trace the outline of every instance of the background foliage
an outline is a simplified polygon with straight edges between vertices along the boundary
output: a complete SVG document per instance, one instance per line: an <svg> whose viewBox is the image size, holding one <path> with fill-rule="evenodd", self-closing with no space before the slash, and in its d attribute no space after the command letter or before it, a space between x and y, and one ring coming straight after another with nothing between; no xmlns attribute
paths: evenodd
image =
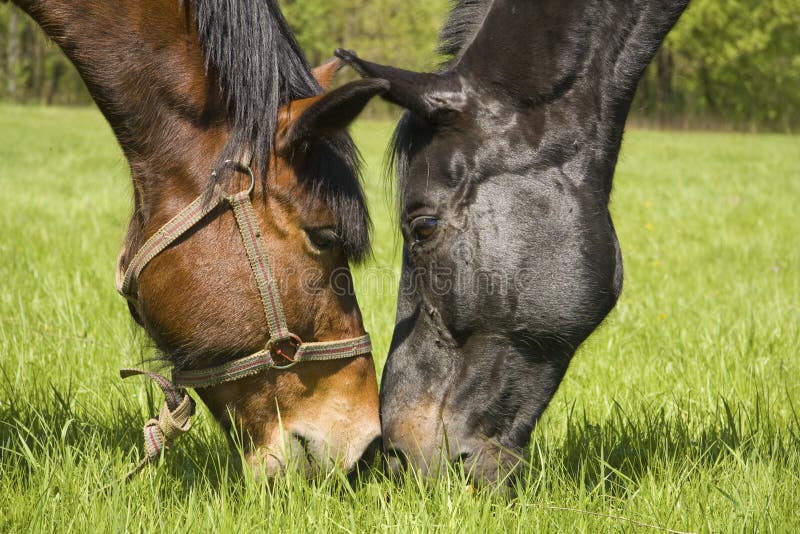
<svg viewBox="0 0 800 534"><path fill-rule="evenodd" d="M640 86L636 105L638 113L671 123L725 123L752 128L769 128L781 131L796 131L800 125L800 0L692 0L690 7L667 39Z"/></svg>
<svg viewBox="0 0 800 534"><path fill-rule="evenodd" d="M640 87L633 113L634 119L658 126L683 127L695 126L796 131L800 126L800 0L692 0L691 5L652 64ZM435 52L435 37L449 7L447 0L282 0L283 8L311 62L316 64L329 57L336 46L348 47L373 60L413 69L433 69L438 61ZM26 16L7 3L0 6L0 100L22 103L67 104L89 104L91 100L76 73L59 51ZM378 113L386 113L388 108L376 107Z"/></svg>

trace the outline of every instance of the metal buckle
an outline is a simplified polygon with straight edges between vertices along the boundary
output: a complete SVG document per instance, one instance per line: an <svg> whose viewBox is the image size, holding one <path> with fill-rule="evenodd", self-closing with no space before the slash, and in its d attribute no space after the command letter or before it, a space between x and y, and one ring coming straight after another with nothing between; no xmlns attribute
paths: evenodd
<svg viewBox="0 0 800 534"><path fill-rule="evenodd" d="M269 341L267 348L273 356L273 369L282 370L288 369L300 362L294 358L297 351L303 343L301 339L297 335L290 333L288 338L277 342ZM283 343L291 343L294 347L294 351L291 355L287 355L279 346ZM290 363L283 365L277 365L275 362L275 356L279 356Z"/></svg>
<svg viewBox="0 0 800 534"><path fill-rule="evenodd" d="M246 191L249 196L254 190L255 181L254 174L251 168L247 165L240 162L227 159L216 169L212 173L212 179L217 181L219 177L218 171L228 166L232 167L237 171L249 175L250 181L249 187L245 190L240 191L240 193ZM229 195L225 192L225 197L230 197L234 195Z"/></svg>

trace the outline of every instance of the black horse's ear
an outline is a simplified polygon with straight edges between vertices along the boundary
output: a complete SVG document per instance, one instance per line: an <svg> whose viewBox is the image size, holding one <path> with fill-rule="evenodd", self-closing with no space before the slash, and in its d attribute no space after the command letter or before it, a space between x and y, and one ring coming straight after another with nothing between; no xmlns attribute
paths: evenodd
<svg viewBox="0 0 800 534"><path fill-rule="evenodd" d="M406 109L427 120L436 123L461 112L466 99L460 83L454 76L431 73L419 73L382 65L360 59L353 51L337 49L334 54L355 69L363 78L370 79L376 78L388 80L391 85L388 91L383 94L383 98Z"/></svg>
<svg viewBox="0 0 800 534"><path fill-rule="evenodd" d="M390 82L380 79L366 79L349 83L322 95L295 101L286 106L279 121L283 126L277 140L277 148L279 152L290 151L300 143L306 141L311 141L321 136L343 130L359 115L371 98L388 90Z"/></svg>

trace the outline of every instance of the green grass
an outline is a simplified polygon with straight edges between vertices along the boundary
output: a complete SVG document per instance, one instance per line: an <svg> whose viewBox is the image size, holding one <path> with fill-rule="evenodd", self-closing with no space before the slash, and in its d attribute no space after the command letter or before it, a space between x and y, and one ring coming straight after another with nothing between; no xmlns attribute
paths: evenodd
<svg viewBox="0 0 800 534"><path fill-rule="evenodd" d="M294 475L267 486L239 476L225 439L204 408L160 469L150 469L127 486L113 484L138 459L142 421L154 414L161 397L141 381L120 382L116 369L150 354L146 338L134 328L113 286L114 263L132 204L126 166L108 128L96 111L0 107L0 492L0 532L71 531L380 531L646 531L636 522L683 530L725 532L796 531L800 524L800 363L800 141L797 137L634 131L628 133L617 174L612 206L626 262L625 291L615 311L579 352L533 439L529 464L513 501L489 491L472 492L457 471L427 486L411 475L396 483L370 473L352 489L338 472L310 483ZM391 124L361 123L354 132L368 164L365 175L375 229L375 258L356 272L360 303L382 368L393 324L399 240L394 229L392 193L381 178L380 164Z"/></svg>

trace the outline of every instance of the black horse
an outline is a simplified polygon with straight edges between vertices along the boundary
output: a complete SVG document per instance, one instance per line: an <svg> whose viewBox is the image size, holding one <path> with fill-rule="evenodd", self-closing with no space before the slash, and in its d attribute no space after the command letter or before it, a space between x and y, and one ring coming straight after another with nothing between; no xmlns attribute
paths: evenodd
<svg viewBox="0 0 800 534"><path fill-rule="evenodd" d="M515 468L534 426L554 394L578 346L596 329L616 303L622 287L622 258L607 204L629 106L643 71L689 0L460 0L441 33L442 51L453 58L439 73L415 73L363 61L347 50L336 52L366 77L383 78L392 84L385 98L408 109L395 133L394 149L404 242L403 267L394 337L382 380L381 403L382 428L387 455L395 469L408 461L429 472L439 467L439 459L462 460L476 478L491 481Z"/></svg>

